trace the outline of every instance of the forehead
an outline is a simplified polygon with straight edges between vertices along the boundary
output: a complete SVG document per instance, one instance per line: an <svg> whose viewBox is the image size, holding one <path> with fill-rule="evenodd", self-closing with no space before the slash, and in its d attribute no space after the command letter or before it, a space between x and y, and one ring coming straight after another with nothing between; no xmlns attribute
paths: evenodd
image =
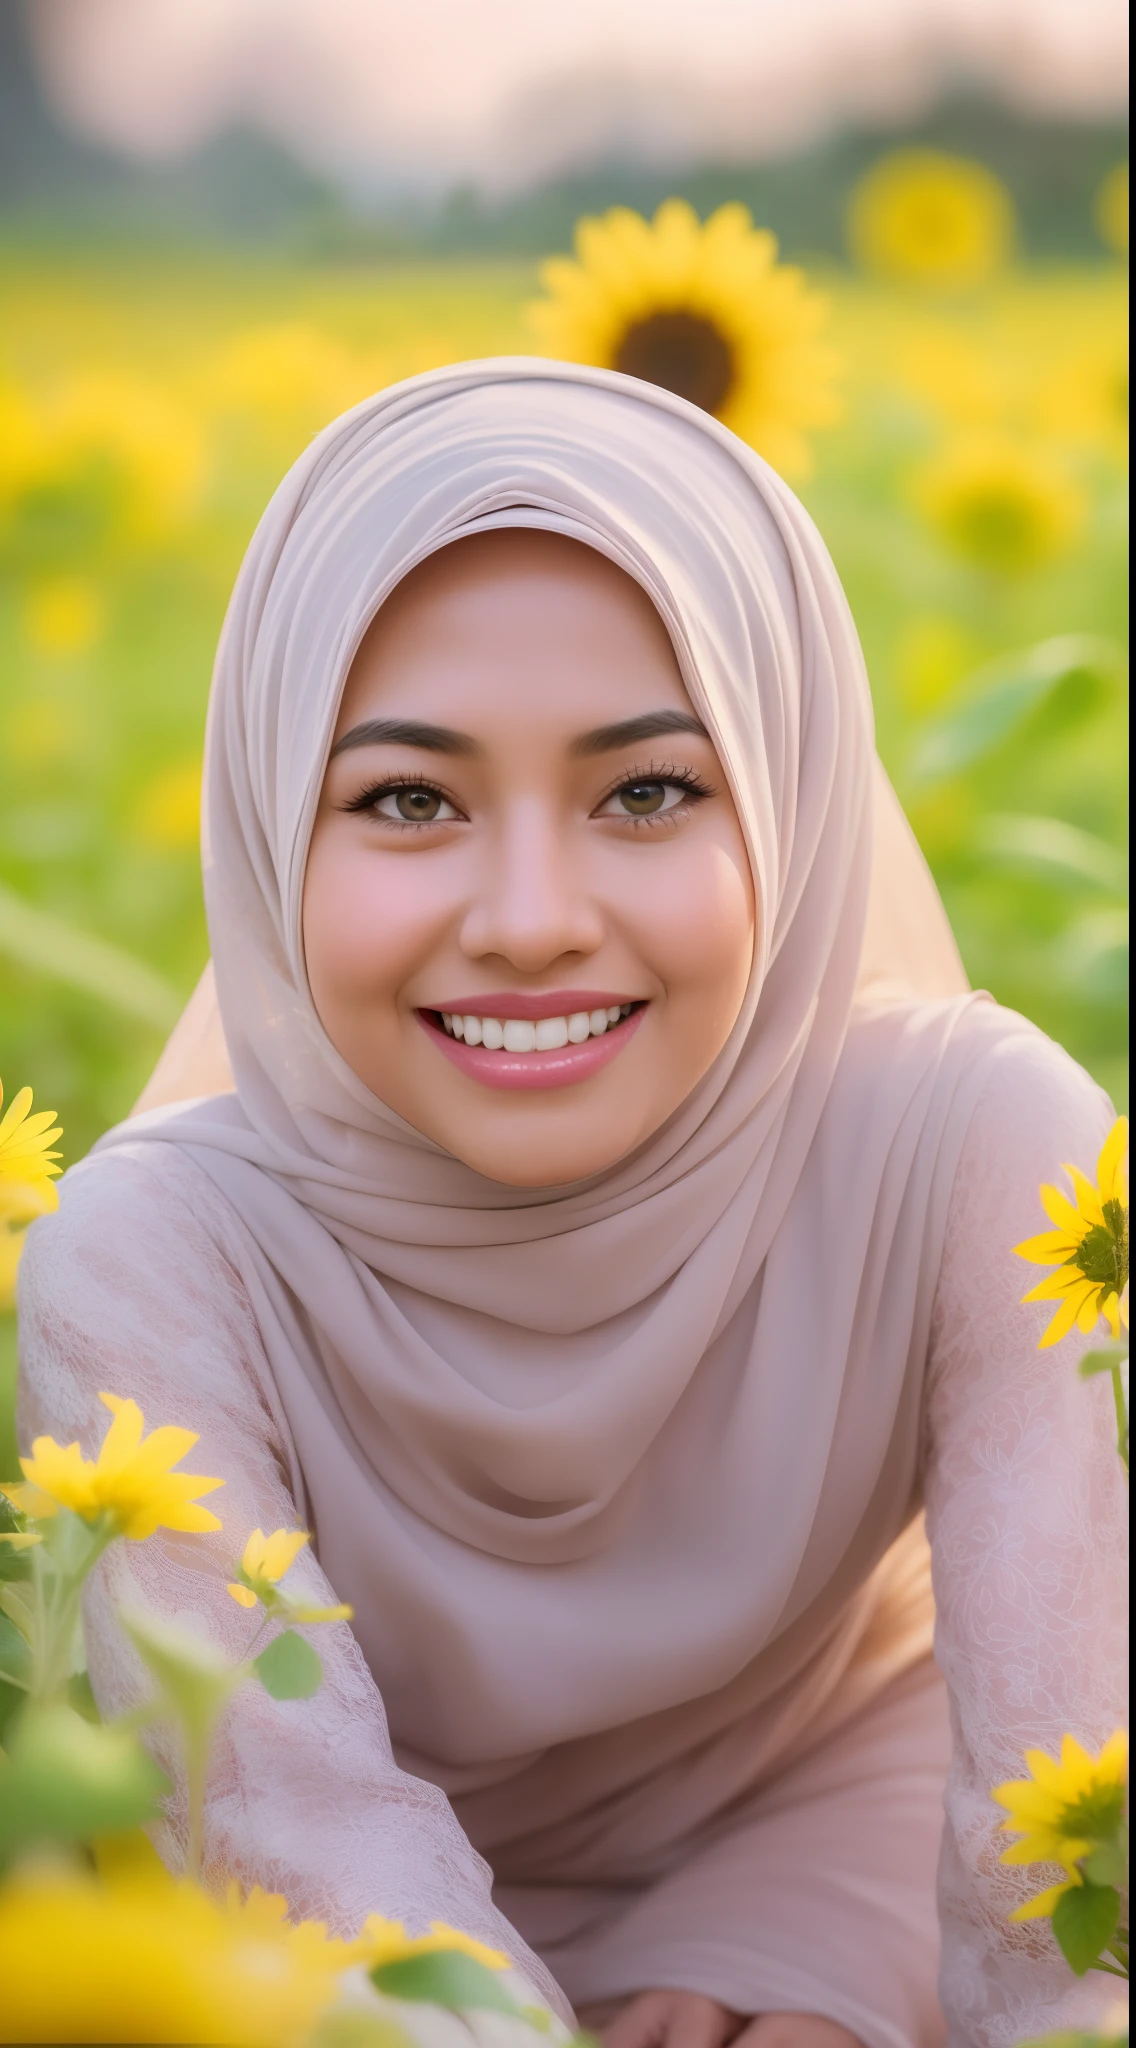
<svg viewBox="0 0 1136 2048"><path fill-rule="evenodd" d="M425 559L399 584L372 621L351 667L339 725L367 706L407 697L484 703L509 700L513 713L570 710L573 698L624 704L647 694L653 702L686 704L686 694L668 632L646 592L617 565L588 545L559 534L523 528L498 530L463 538Z"/></svg>

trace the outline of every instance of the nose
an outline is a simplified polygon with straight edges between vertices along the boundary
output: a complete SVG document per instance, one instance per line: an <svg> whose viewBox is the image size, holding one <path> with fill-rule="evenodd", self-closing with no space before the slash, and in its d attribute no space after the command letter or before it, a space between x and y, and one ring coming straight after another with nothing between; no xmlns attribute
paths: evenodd
<svg viewBox="0 0 1136 2048"><path fill-rule="evenodd" d="M486 846L477 891L466 912L460 935L461 950L472 960L501 959L523 974L538 974L565 956L590 956L599 950L604 940L604 923L598 906L588 889L584 862L570 832L561 830L544 805L535 801L518 805L491 846Z"/></svg>

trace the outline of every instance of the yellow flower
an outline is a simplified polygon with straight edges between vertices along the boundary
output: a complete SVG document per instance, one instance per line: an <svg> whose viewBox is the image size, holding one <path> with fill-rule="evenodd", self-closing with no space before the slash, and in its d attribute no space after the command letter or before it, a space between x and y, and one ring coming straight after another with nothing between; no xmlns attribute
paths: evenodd
<svg viewBox="0 0 1136 2048"><path fill-rule="evenodd" d="M1038 425L1042 433L1078 446L1100 449L1123 465L1128 460L1129 380L1127 357L1122 337L1096 336L1080 349L1065 354L1039 386L1034 409Z"/></svg>
<svg viewBox="0 0 1136 2048"><path fill-rule="evenodd" d="M62 1134L52 1112L30 1113L33 1095L30 1087L19 1090L0 1122L0 1219L6 1222L22 1222L58 1207L58 1195L51 1182L60 1172L59 1153L50 1149ZM3 1102L3 1089L0 1083L0 1108Z"/></svg>
<svg viewBox="0 0 1136 2048"><path fill-rule="evenodd" d="M444 1952L460 1952L492 1970L509 1970L514 1966L508 1956L483 1944L466 1934L435 1921L428 1935L408 1936L401 1922L388 1920L378 1914L371 1914L365 1921L357 1939L351 1946L352 1960L365 1961L369 1967L381 1966L416 1956Z"/></svg>
<svg viewBox="0 0 1136 2048"><path fill-rule="evenodd" d="M232 2048L287 2048L300 2043L337 1994L337 1972L348 1958L347 1945L329 1940L321 1923L288 1924L285 1901L258 1892L219 1903L192 1884L149 1869L101 1885L82 1873L27 1872L0 1890L0 2041L27 2043L87 2042L232 2044Z"/></svg>
<svg viewBox="0 0 1136 2048"><path fill-rule="evenodd" d="M1000 1860L1008 1865L1056 1864L1065 1871L1065 1879L1017 1907L1010 1917L1016 1921L1051 1916L1059 1897L1083 1879L1076 1865L1099 1843L1115 1841L1124 1816L1128 1761L1128 1738L1124 1731L1117 1731L1094 1758L1069 1734L1064 1735L1059 1763L1038 1749L1024 1752L1031 1777L994 1787L992 1796L1010 1815L1000 1828L1022 1838L1004 1851Z"/></svg>
<svg viewBox="0 0 1136 2048"><path fill-rule="evenodd" d="M286 1614L289 1621L306 1624L352 1619L354 1609L345 1604L324 1607L307 1605L275 1590L309 1539L307 1532L280 1529L267 1536L257 1527L248 1539L241 1559L239 1580L230 1582L227 1589L237 1603L249 1609L261 1604L271 1613Z"/></svg>
<svg viewBox="0 0 1136 2048"><path fill-rule="evenodd" d="M105 608L99 593L88 579L72 576L60 576L38 584L30 593L24 606L23 625L26 637L35 651L49 655L69 655L83 653L94 644L102 632L105 618Z"/></svg>
<svg viewBox="0 0 1136 2048"><path fill-rule="evenodd" d="M1128 1119L1116 1120L1099 1155L1096 1185L1076 1167L1068 1164L1064 1168L1073 1186L1074 1202L1055 1187L1043 1183L1039 1190L1042 1203L1055 1229L1022 1242L1014 1250L1031 1263L1058 1267L1022 1298L1024 1302L1055 1301L1060 1304L1039 1342L1042 1349L1061 1341L1075 1323L1084 1334L1090 1333L1103 1314L1114 1340L1119 1339L1121 1326L1128 1323L1129 1231L1128 1188L1125 1160L1128 1138Z"/></svg>
<svg viewBox="0 0 1136 2048"><path fill-rule="evenodd" d="M979 163L929 150L900 150L882 158L856 186L849 205L848 236L853 258L868 272L886 281L948 291L974 289L1004 265L1013 244L1015 225L1012 202L1001 182Z"/></svg>
<svg viewBox="0 0 1136 2048"><path fill-rule="evenodd" d="M1120 255L1127 254L1129 246L1129 168L1127 163L1117 164L1105 178L1098 189L1094 203L1094 220L1102 239Z"/></svg>
<svg viewBox="0 0 1136 2048"><path fill-rule="evenodd" d="M1040 451L994 435L963 439L928 464L914 480L914 501L953 552L978 567L1008 576L1040 567L1069 549L1079 537L1086 515L1085 497L1068 473Z"/></svg>
<svg viewBox="0 0 1136 2048"><path fill-rule="evenodd" d="M134 821L135 833L141 844L154 851L173 851L197 846L200 833L202 770L200 759L194 758L176 766L159 771L143 790Z"/></svg>
<svg viewBox="0 0 1136 2048"><path fill-rule="evenodd" d="M198 1504L195 1497L222 1486L224 1480L171 1470L198 1440L196 1433L173 1426L159 1427L143 1438L144 1415L134 1401L103 1393L99 1397L114 1417L95 1461L84 1459L77 1441L64 1448L47 1435L34 1440L31 1457L20 1461L27 1484L3 1487L9 1500L34 1520L53 1516L63 1506L91 1522L108 1515L117 1533L133 1540L143 1540L160 1527L200 1533L221 1528L218 1518Z"/></svg>
<svg viewBox="0 0 1136 2048"><path fill-rule="evenodd" d="M25 1234L24 1230L16 1230L0 1218L0 1311L7 1311L15 1305L17 1273Z"/></svg>
<svg viewBox="0 0 1136 2048"><path fill-rule="evenodd" d="M701 224L688 203L672 197L659 208L652 223L625 207L577 223L576 260L555 257L542 265L541 278L549 296L527 308L530 322L549 354L618 370L675 392L718 418L778 468L800 474L808 469L811 457L802 429L829 424L839 415L833 387L839 358L816 338L827 316L827 301L808 287L802 271L778 263L775 237L755 227L745 206L725 204Z"/></svg>
<svg viewBox="0 0 1136 2048"><path fill-rule="evenodd" d="M236 413L244 422L251 416L286 425L315 428L366 396L373 386L369 372L341 343L319 328L298 320L246 329L233 335L204 369L200 384L205 402L223 412Z"/></svg>

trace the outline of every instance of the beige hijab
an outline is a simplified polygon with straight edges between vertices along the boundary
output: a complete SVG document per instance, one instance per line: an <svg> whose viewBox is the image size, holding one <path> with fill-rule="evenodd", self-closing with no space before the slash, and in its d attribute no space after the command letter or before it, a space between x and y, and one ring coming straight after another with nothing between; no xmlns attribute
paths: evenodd
<svg viewBox="0 0 1136 2048"><path fill-rule="evenodd" d="M218 656L207 738L205 881L217 994L235 1092L142 1116L104 1141L174 1144L207 1171L233 1207L232 1256L244 1273L302 1468L303 1509L383 1690L400 1754L456 1794L518 1779L529 1760L647 1719L681 1749L672 1715L757 1671L767 1694L808 1656L913 1513L920 1378L953 1170L1000 1013L968 996L935 894L875 765L868 689L851 617L827 553L802 507L759 457L682 400L614 374L520 358L455 367L382 392L327 428L288 474L259 525L237 583ZM688 1101L639 1151L588 1183L532 1193L485 1181L400 1120L344 1065L317 1021L304 973L299 909L308 840L343 682L369 620L412 565L463 534L526 523L593 545L642 583L668 627L691 699L712 732L747 839L762 916L751 986L728 1047ZM874 803L893 856L866 946ZM207 990L172 1065L209 1054Z"/></svg>

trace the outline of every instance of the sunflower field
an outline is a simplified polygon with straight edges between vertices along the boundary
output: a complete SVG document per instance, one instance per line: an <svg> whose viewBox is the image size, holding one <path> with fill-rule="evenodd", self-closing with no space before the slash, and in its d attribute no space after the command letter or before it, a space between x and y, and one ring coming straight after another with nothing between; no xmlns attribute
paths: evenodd
<svg viewBox="0 0 1136 2048"><path fill-rule="evenodd" d="M1126 1103L1126 172L1118 171L1098 196L1099 262L1077 268L1032 267L1016 254L1010 202L983 167L912 153L882 160L853 197L847 268L795 270L741 207L725 206L704 223L676 199L649 221L622 209L579 225L576 250L544 263L458 260L336 265L187 249L0 248L0 1074L9 1098L26 1083L60 1121L68 1164L129 1109L206 957L197 849L202 735L212 655L233 576L259 513L288 463L327 419L384 383L451 360L500 352L539 352L607 363L685 391L752 441L801 493L830 547L856 616L872 677L881 752L940 884L973 982L1036 1019ZM0 1467L15 1469L6 1410L0 1412Z"/></svg>

